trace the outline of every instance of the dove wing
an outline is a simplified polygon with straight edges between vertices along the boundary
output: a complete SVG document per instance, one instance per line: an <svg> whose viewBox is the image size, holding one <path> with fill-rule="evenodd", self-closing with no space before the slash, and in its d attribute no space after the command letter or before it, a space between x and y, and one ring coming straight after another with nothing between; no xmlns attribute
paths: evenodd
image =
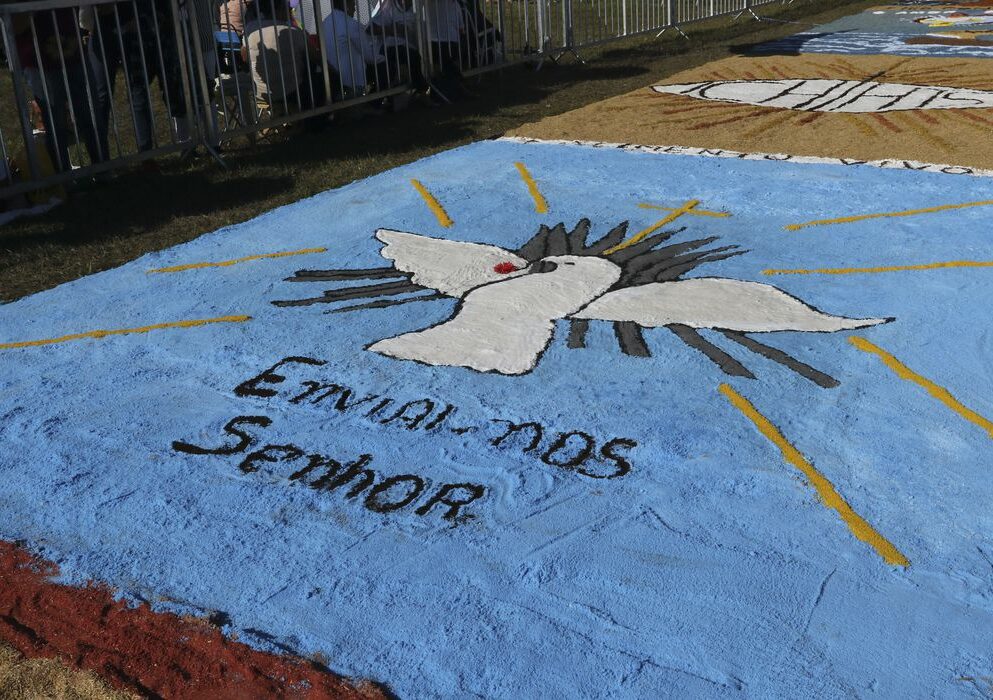
<svg viewBox="0 0 993 700"><path fill-rule="evenodd" d="M495 272L494 267L500 263L510 262L521 271L529 265L528 261L505 249L491 245L454 241L387 229L379 229L376 233L376 238L385 244L380 253L382 257L393 262L397 270L412 274L411 280L414 284L433 289L451 297L462 297L470 290L490 282L507 279L515 275Z"/></svg>
<svg viewBox="0 0 993 700"><path fill-rule="evenodd" d="M892 320L879 318L856 319L826 314L773 286L755 282L718 278L696 278L671 282L655 283L621 289L601 296L572 317L580 319L634 322L643 327L657 327L677 324L698 328L713 328L746 332L798 331L831 332L877 325Z"/></svg>
<svg viewBox="0 0 993 700"><path fill-rule="evenodd" d="M478 371L517 375L531 371L552 338L558 309L548 310L548 296L552 296L553 305L559 295L549 294L542 275L525 275L510 281L485 285L471 291L461 300L454 314L448 321L429 328L382 340L369 346L369 350L398 359L413 360L430 365L467 367Z"/></svg>

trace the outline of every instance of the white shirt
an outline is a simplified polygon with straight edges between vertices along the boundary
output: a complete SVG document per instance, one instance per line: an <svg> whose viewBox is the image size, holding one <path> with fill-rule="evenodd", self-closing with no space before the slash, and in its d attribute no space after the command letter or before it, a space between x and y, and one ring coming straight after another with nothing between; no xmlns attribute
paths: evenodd
<svg viewBox="0 0 993 700"><path fill-rule="evenodd" d="M380 0L371 11L371 24L374 28L373 32L384 48L398 46L403 46L409 43L416 43L415 27L416 21L416 15L412 9L404 9L400 4L399 0ZM393 30L393 34L387 34L379 29Z"/></svg>
<svg viewBox="0 0 993 700"><path fill-rule="evenodd" d="M428 28L428 37L431 42L454 43L460 41L463 27L463 8L457 0L425 0L425 11Z"/></svg>
<svg viewBox="0 0 993 700"><path fill-rule="evenodd" d="M318 35L318 24L322 22L330 15L334 8L331 0L317 0L320 17L316 19L314 7L315 0L299 0L294 12L302 28L310 35ZM370 4L373 0L357 0L356 7L357 19L362 23L367 23L370 17ZM262 0L266 2L271 0Z"/></svg>
<svg viewBox="0 0 993 700"><path fill-rule="evenodd" d="M323 26L326 44L327 61L339 76L344 86L355 89L365 88L367 82L366 69L368 64L374 64L383 60L375 41L358 21L335 8L324 21Z"/></svg>

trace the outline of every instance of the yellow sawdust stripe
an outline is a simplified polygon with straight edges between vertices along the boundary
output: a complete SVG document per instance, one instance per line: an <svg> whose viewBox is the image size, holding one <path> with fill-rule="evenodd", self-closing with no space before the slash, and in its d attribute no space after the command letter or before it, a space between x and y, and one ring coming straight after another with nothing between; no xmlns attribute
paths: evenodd
<svg viewBox="0 0 993 700"><path fill-rule="evenodd" d="M418 179L411 179L410 181L413 186L421 196L438 221L441 226L447 228L453 226L454 223L444 208L426 187Z"/></svg>
<svg viewBox="0 0 993 700"><path fill-rule="evenodd" d="M762 119L757 119L752 122L755 126L742 133L742 137L746 139L751 139L766 134L774 133L779 128L791 121L796 117L796 113L785 109L782 115L770 114Z"/></svg>
<svg viewBox="0 0 993 700"><path fill-rule="evenodd" d="M637 243L661 228L693 210L700 204L700 200L690 200L680 207L671 211L669 215L652 225L636 234L631 238L605 251L603 255L610 255Z"/></svg>
<svg viewBox="0 0 993 700"><path fill-rule="evenodd" d="M697 216L720 218L726 218L731 217L731 214L727 212L719 212L696 209L685 212L687 214ZM664 211L675 212L678 208L667 207L645 203L638 203L639 208Z"/></svg>
<svg viewBox="0 0 993 700"><path fill-rule="evenodd" d="M905 217L975 207L993 205L993 199L959 204L942 205L933 207L894 212L860 215L831 219L817 220L796 224L785 225L785 230L796 231L808 227L849 223L880 218L886 218Z"/></svg>
<svg viewBox="0 0 993 700"><path fill-rule="evenodd" d="M916 373L910 369L891 354L863 338L856 336L852 336L848 339L859 350L878 356L886 366L890 369L900 378L918 385L925 389L931 396L949 408L961 417L985 430L993 439L993 422L959 402L947 389Z"/></svg>
<svg viewBox="0 0 993 700"><path fill-rule="evenodd" d="M521 162L515 162L515 166L526 185L530 194L534 201L535 205L535 211L540 214L548 213L548 206L547 201L542 194L539 189L536 182L525 165Z"/></svg>
<svg viewBox="0 0 993 700"><path fill-rule="evenodd" d="M785 438L776 426L755 408L753 404L727 384L721 384L719 390L730 402L736 408L751 421L762 434L780 450L786 462L800 470L815 489L824 505L836 511L855 537L869 544L888 565L907 567L911 562L892 544L851 508L828 479L817 470L804 455Z"/></svg>
<svg viewBox="0 0 993 700"><path fill-rule="evenodd" d="M189 328L211 324L222 323L240 323L250 320L251 316L243 315L237 315L203 319L188 320L155 324L141 327L104 330L95 330L47 339L6 343L0 344L0 350L42 346L86 339L101 339L108 336L117 335L142 334L155 330L174 328Z"/></svg>
<svg viewBox="0 0 993 700"><path fill-rule="evenodd" d="M843 114L844 118L857 128L860 131L867 136L871 137L875 137L876 133L872 125L864 118L860 116L852 114Z"/></svg>
<svg viewBox="0 0 993 700"><path fill-rule="evenodd" d="M226 267L245 262L264 259L279 258L300 255L327 252L327 248L319 247L282 252L262 254L243 257L229 260L214 262L204 262L152 269L147 271L149 274L154 273L171 273L189 270L216 267Z"/></svg>
<svg viewBox="0 0 993 700"><path fill-rule="evenodd" d="M935 130L925 123L922 127L921 119L913 112L896 112L890 116L896 122L901 123L915 133L916 133L919 139L943 149L951 149L951 144L936 135Z"/></svg>
<svg viewBox="0 0 993 700"><path fill-rule="evenodd" d="M865 274L907 271L920 271L950 268L978 268L993 267L993 261L948 261L932 263L911 265L855 268L773 269L762 270L763 275L814 274L842 275L847 274Z"/></svg>

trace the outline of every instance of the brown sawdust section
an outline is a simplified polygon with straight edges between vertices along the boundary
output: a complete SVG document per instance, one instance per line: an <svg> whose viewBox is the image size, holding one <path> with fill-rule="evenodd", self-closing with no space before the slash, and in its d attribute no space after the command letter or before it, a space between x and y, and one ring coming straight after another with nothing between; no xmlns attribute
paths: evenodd
<svg viewBox="0 0 993 700"><path fill-rule="evenodd" d="M993 109L910 110L875 114L849 114L808 112L709 101L685 96L656 93L649 87L515 129L509 134L544 139L563 139L728 149L738 151L865 159L901 159L993 169L993 143L989 138L993 125ZM814 55L729 58L671 76L659 85L721 80L783 79L787 78L872 79L884 82L993 90L993 60L833 55Z"/></svg>
<svg viewBox="0 0 993 700"><path fill-rule="evenodd" d="M255 698L293 698L351 700L385 700L386 694L370 682L352 683L303 660L263 653L224 636L219 630L207 623L152 611L146 604L135 608L114 600L111 590L97 585L78 588L53 583L48 578L58 573L55 565L32 558L28 553L10 543L0 541L0 639L28 658L58 658L70 665L96 673L114 687L154 698L209 698L213 700Z"/></svg>

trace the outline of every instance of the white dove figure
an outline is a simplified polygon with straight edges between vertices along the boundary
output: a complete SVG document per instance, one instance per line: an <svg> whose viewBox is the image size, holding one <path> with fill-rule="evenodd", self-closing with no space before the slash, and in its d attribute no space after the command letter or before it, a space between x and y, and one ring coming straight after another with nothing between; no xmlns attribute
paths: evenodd
<svg viewBox="0 0 993 700"><path fill-rule="evenodd" d="M665 327L691 347L703 353L727 374L753 378L753 374L733 357L701 335L699 329L712 330L824 387L838 386L837 380L745 334L782 331L833 332L871 326L893 320L885 318L854 319L825 313L769 284L713 277L681 279L684 274L700 265L743 253L734 246L706 249L715 237L659 246L680 231L662 232L624 242L626 221L592 244L586 243L591 223L584 219L569 233L561 223L553 228L543 226L527 243L513 251L490 245L446 240L386 229L377 230L375 237L385 245L380 252L394 267L354 270L301 270L289 282L403 278L399 281L332 289L317 298L272 302L284 307L376 297L384 299L332 309L336 312L377 308L453 296L460 300L451 318L432 327L373 342L367 349L389 357L441 366L458 366L516 376L532 370L553 338L556 320L570 320L568 348L583 348L589 321L612 322L623 353L648 358L651 354L641 333L644 328Z"/></svg>
<svg viewBox="0 0 993 700"><path fill-rule="evenodd" d="M464 366L478 371L517 375L530 372L552 339L555 321L568 317L607 291L620 278L621 268L604 258L565 255L546 257L532 267L529 274L477 286L466 295L449 321L427 329L382 340L369 346L369 350L399 359L414 360L433 365Z"/></svg>

